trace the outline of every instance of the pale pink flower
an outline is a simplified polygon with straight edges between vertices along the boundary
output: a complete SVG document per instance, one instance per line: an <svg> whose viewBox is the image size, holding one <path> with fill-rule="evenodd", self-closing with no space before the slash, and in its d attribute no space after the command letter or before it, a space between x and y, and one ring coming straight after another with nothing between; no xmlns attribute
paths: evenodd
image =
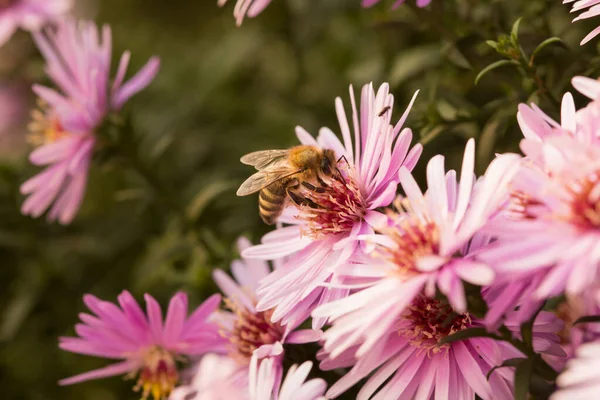
<svg viewBox="0 0 600 400"><path fill-rule="evenodd" d="M550 400L596 400L600 391L600 340L584 344L577 348L575 357L567 363L566 370L560 374L557 380L558 390L550 396Z"/></svg>
<svg viewBox="0 0 600 400"><path fill-rule="evenodd" d="M304 206L288 208L280 218L280 222L289 224L265 235L262 240L262 244L246 250L243 254L245 258L272 259L287 258L283 265L260 282L258 310L274 309L273 320L284 324L305 319L315 306L345 297L349 289L334 287L340 283L341 276L337 272L338 268L363 253L364 246L356 240L360 235L373 233L373 227L386 217L376 209L390 205L396 195L397 186L400 179L399 170L403 166L406 174L414 167L422 151L422 146L418 144L411 149L412 133L410 128L402 128L415 99L416 92L405 112L395 125L390 125L394 98L389 92L389 85L383 84L376 93L373 84L363 86L359 111L357 108L353 90L350 86L350 96L352 108L351 123L353 127L354 139L341 99L337 98L335 104L343 143L330 129L321 128L317 140L302 128L298 127L296 133L301 143L333 150L339 159L338 166L339 173L327 180L325 189L321 192L307 190L303 195L319 207ZM314 319L312 328L321 328L325 319Z"/></svg>
<svg viewBox="0 0 600 400"><path fill-rule="evenodd" d="M248 385L248 373L240 370L239 365L231 358L214 354L208 354L201 359L196 369L193 379L189 385L179 387L175 389L169 399L174 400L250 400L250 389ZM261 393L254 398L258 400L313 400L324 399L323 395L326 389L326 382L318 378L305 381L312 367L312 362L307 361L300 366L293 364L288 371L279 391L275 396L270 392ZM259 382L259 378L253 380L255 384ZM252 389L256 392L257 388Z"/></svg>
<svg viewBox="0 0 600 400"><path fill-rule="evenodd" d="M563 0L563 4L573 3L571 13L586 10L573 20L573 22L594 17L600 15L600 0ZM584 45L599 34L600 34L600 26L593 30L582 40L580 44Z"/></svg>
<svg viewBox="0 0 600 400"><path fill-rule="evenodd" d="M563 141L571 142L580 147L600 148L600 102L596 101L600 93L600 82L586 77L575 77L572 82L576 89L593 100L584 108L577 111L571 93L563 95L561 111L561 123L556 122L534 104L530 107L521 103L517 117L524 137L520 145L527 157L522 161L523 165L514 182L511 183L510 200L504 216L506 221L497 220L488 233L499 237L498 250L492 252L491 259L485 251L480 256L495 265L498 257L502 258L501 251L515 244L534 247L536 241L551 240L548 235L554 234L563 246L562 235L572 230L563 231L566 213L565 208L572 189L567 187L572 183L564 181L552 190L550 186L559 181L554 163L560 164L567 160L560 154ZM548 284L547 278L551 265L555 261L551 260L547 266L540 265L536 268L520 268L516 266L506 269L502 260L495 283L489 290L494 293L498 300L491 306L486 318L487 326L493 329L500 325L503 314L515 308L517 304L521 304L517 319L525 322L549 294L540 294L539 287ZM530 251L529 258L539 256L550 248L543 247ZM551 213L545 201L556 204L557 208L555 215ZM507 261L516 257L510 249L507 253ZM573 171L577 171L578 167L572 164ZM528 240L522 241L521 236L527 236ZM571 154L573 160L579 157L575 154ZM581 178L587 173L581 169ZM573 184L579 179L573 175ZM569 169L564 164L560 169Z"/></svg>
<svg viewBox="0 0 600 400"><path fill-rule="evenodd" d="M218 333L218 327L209 320L220 303L220 295L215 295L209 298L188 317L188 299L185 293L178 293L171 299L165 319L163 320L161 309L156 300L150 295L145 294L146 314L128 291L123 291L118 297L119 306L99 299L89 294L84 296L85 305L96 315L80 313L82 323L75 325L75 330L79 337L60 337L60 348L71 352L99 357L123 360L107 367L77 375L60 381L60 385L68 385L90 380L125 374L132 378L137 375L138 379L134 390L142 392L142 398L147 399L151 394L155 400L159 400L169 395L179 379L176 362L184 356L196 356L209 352L225 352L225 342Z"/></svg>
<svg viewBox="0 0 600 400"><path fill-rule="evenodd" d="M365 7L371 7L380 2L382 0L362 0L362 6ZM433 0L416 0L416 4L417 6L422 8L428 6L431 2ZM401 5L407 0L396 0L393 4L392 8L395 9ZM413 0L408 0L411 1Z"/></svg>
<svg viewBox="0 0 600 400"><path fill-rule="evenodd" d="M407 197L397 203L403 210L391 215L387 226L380 226L382 234L362 236L368 241L379 245L373 254L374 259L361 264L353 264L340 269L340 273L354 277L358 282L348 288L363 288L355 294L319 307L313 313L313 317L328 318L334 325L324 333L324 349L335 357L350 348L356 347L358 357L362 357L372 349L422 293L433 299L438 288L448 299L456 313L466 313L466 300L462 280L481 286L492 284L495 274L491 267L477 260L473 257L489 243L490 237L478 232L498 210L506 194L507 185L517 167L515 155L504 155L493 160L482 179L475 185L474 168L475 150L474 139L467 143L459 182L454 171L444 172L444 156L435 156L428 162L427 173L428 190L424 195L406 168L400 171L401 183Z"/></svg>
<svg viewBox="0 0 600 400"><path fill-rule="evenodd" d="M4 45L19 27L29 31L35 31L39 29L47 23L55 20L70 10L73 4L73 0L0 0L0 46Z"/></svg>
<svg viewBox="0 0 600 400"><path fill-rule="evenodd" d="M266 262L255 260L240 260L233 263L231 268L235 281L221 270L215 270L213 274L216 283L227 297L224 301L227 308L232 312L222 311L216 315L215 320L219 325L221 334L228 342L229 357L237 362L240 369L248 375L250 399L255 400L269 399L271 394L279 392L283 372L284 344L298 344L314 342L321 338L322 332L313 330L295 330L304 320L296 321L285 326L271 320L272 310L259 311L256 307L257 301L255 293L260 281L269 274L270 268ZM240 251L248 248L250 243L242 238L239 243Z"/></svg>
<svg viewBox="0 0 600 400"><path fill-rule="evenodd" d="M525 159L511 186L512 195L519 204L519 212L510 214L503 220L496 221L490 232L500 239L479 255L480 259L493 265L497 273L506 280L515 282L519 280L537 281L531 295L533 300L541 300L560 295L564 292L569 296L576 296L584 292L596 282L600 274L600 146L587 144L568 136L555 136L544 141L541 156L537 151L534 155L538 162ZM522 150L529 156L529 148L525 140Z"/></svg>
<svg viewBox="0 0 600 400"><path fill-rule="evenodd" d="M33 164L46 167L43 171L21 185L21 192L28 196L22 207L23 214L38 217L51 207L48 218L66 224L72 221L80 206L85 190L90 163L96 142L95 131L110 112L119 111L126 101L149 84L157 73L160 61L154 57L130 81L124 81L131 53L125 52L120 60L117 74L111 84L110 72L112 45L110 27L104 26L100 33L93 22L64 21L55 29L49 29L44 33L34 33L34 38L47 63L46 70L61 92L36 84L33 89L42 101L42 109L34 112L31 127L34 133L33 144L40 146L30 154L30 160Z"/></svg>
<svg viewBox="0 0 600 400"><path fill-rule="evenodd" d="M254 18L259 14L270 4L272 0L236 0L236 3L234 7L234 16L237 24L239 27L242 23L245 17ZM218 0L218 6L224 6L228 0Z"/></svg>
<svg viewBox="0 0 600 400"><path fill-rule="evenodd" d="M483 327L483 322L467 313L455 313L450 306L422 295L417 295L403 313L395 313L392 322L382 331L378 322L364 321L359 322L368 326L369 333L341 352L329 353L326 346L319 356L322 361L321 368L326 370L347 367L353 368L329 389L326 396L335 398L360 381L367 378L357 396L358 400L375 399L395 400L404 399L451 399L474 400L476 395L485 400L514 400L513 392L514 370L509 368L500 368L494 371L488 379L486 375L495 366L501 365L507 359L525 357L508 343L487 338L477 337L442 345L438 341L465 328ZM534 347L537 351L560 355L561 351L554 333L563 326L552 314L543 312L536 319L533 329ZM519 326L508 321L506 326L512 331L514 336L519 337ZM376 337L368 351L357 350L372 337ZM335 321L333 329L339 324L354 324L349 317ZM381 294L380 301L387 301L386 294Z"/></svg>

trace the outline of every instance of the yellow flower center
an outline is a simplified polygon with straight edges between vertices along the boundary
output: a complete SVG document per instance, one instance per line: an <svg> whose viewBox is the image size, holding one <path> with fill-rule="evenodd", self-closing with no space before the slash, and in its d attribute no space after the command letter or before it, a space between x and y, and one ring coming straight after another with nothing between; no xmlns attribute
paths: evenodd
<svg viewBox="0 0 600 400"><path fill-rule="evenodd" d="M30 133L27 138L27 141L33 146L37 147L54 142L71 134L65 130L59 120L45 111L45 104L40 103L39 109L33 110L31 114L32 120L28 126Z"/></svg>
<svg viewBox="0 0 600 400"><path fill-rule="evenodd" d="M150 395L156 400L166 400L179 380L179 376L174 358L172 354L159 346L153 346L146 351L143 358L144 365L140 370L136 386L134 387L134 391L141 391L143 400L148 399Z"/></svg>

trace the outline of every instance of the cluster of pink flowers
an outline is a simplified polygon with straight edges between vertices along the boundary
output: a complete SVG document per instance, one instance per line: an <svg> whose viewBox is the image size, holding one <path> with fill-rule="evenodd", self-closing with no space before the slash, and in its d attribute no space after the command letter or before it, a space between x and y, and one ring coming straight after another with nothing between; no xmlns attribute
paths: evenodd
<svg viewBox="0 0 600 400"><path fill-rule="evenodd" d="M570 93L563 96L560 122L556 122L535 105L520 105L516 116L524 136L520 146L523 154L498 154L479 178L475 173L475 139L467 141L460 171L446 170L442 154L426 162L426 188L420 188L412 174L423 150L405 124L418 93L414 94L401 117L393 121L394 99L387 84L363 86L358 99L350 86L349 103L335 99L338 128L322 128L316 137L298 126L295 133L301 145L332 152L337 161L333 172L316 175L302 190L303 202L287 201L275 230L265 235L257 246L242 238L239 243L241 258L231 265L231 276L219 269L212 276L225 297L215 293L188 315L188 296L178 292L169 302L165 318L156 299L145 294L145 312L127 290L118 296L117 305L86 294L83 301L92 313L80 313L81 323L75 326L76 337L60 338L61 350L118 360L116 364L61 380L62 386L121 374L137 380L134 388L145 399L191 399L312 400L338 397L362 381L357 399L512 399L515 395L515 369L502 363L531 358L532 369L559 373L552 399L591 398L598 390L597 356L600 352L600 326L591 319L575 324L579 318L600 315L600 81L576 76L571 84L591 102L578 110ZM112 42L110 28L89 22L55 18L69 9L70 1L17 0L0 3L0 45L19 26L33 30L50 21L53 25L32 35L46 62L46 72L58 88L34 85L41 107L33 112L30 163L46 168L20 186L26 198L21 211L36 218L48 210L48 218L66 224L73 220L83 200L91 160L102 139L101 130L131 97L151 84L161 63L155 56L130 80L125 79L131 53L122 54L115 77L111 79ZM271 0L238 0L234 13L237 23L260 13ZM578 19L600 15L600 0L575 1L573 11L589 8ZM308 377L319 370L336 370L336 383ZM313 347L318 367L294 350ZM541 310L549 299L565 299L553 313ZM419 7L426 7L432 0L416 0ZM365 8L379 0L363 0ZM183 373L179 363L191 364ZM600 33L597 28L583 42Z"/></svg>

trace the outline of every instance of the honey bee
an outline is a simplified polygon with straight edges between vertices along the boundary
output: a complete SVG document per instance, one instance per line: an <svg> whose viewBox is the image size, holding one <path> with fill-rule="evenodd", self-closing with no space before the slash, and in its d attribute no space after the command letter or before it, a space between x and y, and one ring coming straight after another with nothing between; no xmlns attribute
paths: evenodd
<svg viewBox="0 0 600 400"><path fill-rule="evenodd" d="M329 149L321 149L315 146L307 145L299 145L286 150L268 150L249 153L241 158L241 162L255 167L258 171L247 179L240 187L237 192L237 196L245 196L259 191L259 213L263 221L269 225L273 225L287 204L288 198L298 205L307 205L313 207L319 207L312 201L302 196L300 192L301 186L309 190L321 193L325 191L326 184L323 179L332 176L338 169L334 151Z"/></svg>

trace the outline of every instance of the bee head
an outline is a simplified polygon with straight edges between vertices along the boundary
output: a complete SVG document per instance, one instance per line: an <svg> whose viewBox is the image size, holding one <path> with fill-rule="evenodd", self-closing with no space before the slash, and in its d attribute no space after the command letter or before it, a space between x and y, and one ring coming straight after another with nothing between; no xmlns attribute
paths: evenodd
<svg viewBox="0 0 600 400"><path fill-rule="evenodd" d="M324 149L326 150L323 150L323 156L321 160L321 163L320 168L322 173L326 175L331 175L336 164L336 159L333 150L328 149Z"/></svg>

